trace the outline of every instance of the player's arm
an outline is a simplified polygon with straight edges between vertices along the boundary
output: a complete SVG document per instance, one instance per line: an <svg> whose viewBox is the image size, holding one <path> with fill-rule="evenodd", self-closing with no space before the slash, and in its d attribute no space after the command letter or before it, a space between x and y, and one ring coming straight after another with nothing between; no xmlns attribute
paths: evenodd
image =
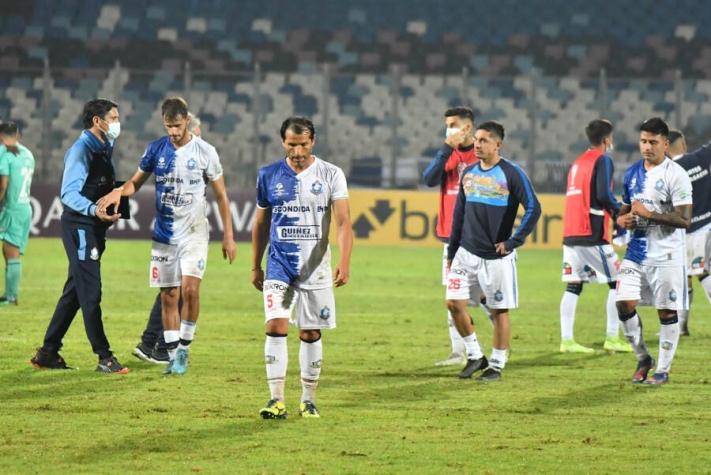
<svg viewBox="0 0 711 475"><path fill-rule="evenodd" d="M334 284L337 287L347 284L350 276L350 264L353 242L353 235L349 205L348 199L333 200L333 207L335 216L338 244L339 244L340 258L339 262L335 269Z"/></svg>
<svg viewBox="0 0 711 475"><path fill-rule="evenodd" d="M257 206L254 221L252 228L252 258L251 281L255 288L260 291L263 291L264 272L261 266L263 258L269 239L269 235L271 223L271 207L264 208Z"/></svg>
<svg viewBox="0 0 711 475"><path fill-rule="evenodd" d="M129 180L119 187L115 188L109 193L98 200L97 203L98 208L103 212L114 204L114 209L118 209L121 197L126 197L131 196L138 191L150 176L150 173L144 171L139 169Z"/></svg>
<svg viewBox="0 0 711 475"><path fill-rule="evenodd" d="M453 151L452 147L445 143L442 149L438 151L434 158L423 172L423 182L429 187L440 186L444 175L445 166Z"/></svg>
<svg viewBox="0 0 711 475"><path fill-rule="evenodd" d="M4 206L4 202L9 182L9 161L7 157L5 157L6 150L4 146L0 144L0 207Z"/></svg>
<svg viewBox="0 0 711 475"><path fill-rule="evenodd" d="M453 260L460 245L466 204L465 195L462 184L460 184L459 191L453 214L452 223L447 253L448 267L451 265L451 261Z"/></svg>
<svg viewBox="0 0 711 475"><path fill-rule="evenodd" d="M510 238L501 243L496 243L496 250L498 254L504 255L509 253L524 243L527 236L534 230L541 213L541 206L529 179L520 168L516 168L511 175L512 179L512 184L511 188L515 196L524 207L525 211L520 223L515 232Z"/></svg>
<svg viewBox="0 0 711 475"><path fill-rule="evenodd" d="M646 219L651 222L672 227L687 229L691 223L692 211L692 204L687 204L674 206L673 211L666 213L658 213L653 211L649 211L640 201L633 201L631 208L632 214L640 217Z"/></svg>
<svg viewBox="0 0 711 475"><path fill-rule="evenodd" d="M609 156L604 155L595 163L595 195L597 199L608 212L615 218L619 212L620 208L620 204L617 200L612 191L613 187L614 165Z"/></svg>
<svg viewBox="0 0 711 475"><path fill-rule="evenodd" d="M4 206L4 202L7 189L8 185L9 179L8 175L0 175L0 207Z"/></svg>
<svg viewBox="0 0 711 475"><path fill-rule="evenodd" d="M60 194L62 204L75 211L83 215L95 217L105 222L115 222L120 218L120 214L110 216L100 209L90 200L81 194L81 191L89 174L89 162L91 158L88 150L83 147L74 146L70 149L65 157L65 166Z"/></svg>
<svg viewBox="0 0 711 475"><path fill-rule="evenodd" d="M233 236L233 229L229 203L223 175L210 183L214 193L223 226L223 233L222 248L223 258L227 259L230 264L234 261L236 253L236 247Z"/></svg>

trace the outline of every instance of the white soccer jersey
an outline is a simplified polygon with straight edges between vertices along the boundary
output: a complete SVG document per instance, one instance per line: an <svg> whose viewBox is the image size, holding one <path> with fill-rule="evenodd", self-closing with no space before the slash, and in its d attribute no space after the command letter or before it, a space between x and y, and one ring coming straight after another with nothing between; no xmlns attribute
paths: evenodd
<svg viewBox="0 0 711 475"><path fill-rule="evenodd" d="M205 221L207 214L206 187L207 183L219 179L223 173L218 154L214 147L194 134L191 140L185 145L176 150L167 135L149 144L139 165L141 171L154 174L156 186L156 217L152 240L167 244L176 244L189 233L191 227L201 221Z"/></svg>
<svg viewBox="0 0 711 475"><path fill-rule="evenodd" d="M647 209L659 213L670 213L675 206L692 204L692 187L687 173L682 167L667 157L662 163L647 172L644 166L644 160L638 161L627 170L624 177L623 203L629 205L635 200L643 203ZM638 219L637 227L633 232L625 255L626 259L641 265L668 266L683 265L685 261L685 233L683 229L651 223L643 219Z"/></svg>
<svg viewBox="0 0 711 475"><path fill-rule="evenodd" d="M331 205L333 201L348 198L347 184L343 171L338 167L315 157L315 161L305 170L297 174L289 167L284 159L260 169L257 181L257 205L261 208L271 208L270 246L267 261L267 280L275 280L306 289L326 288L332 286L332 273L330 263L330 250L328 242L331 214Z"/></svg>

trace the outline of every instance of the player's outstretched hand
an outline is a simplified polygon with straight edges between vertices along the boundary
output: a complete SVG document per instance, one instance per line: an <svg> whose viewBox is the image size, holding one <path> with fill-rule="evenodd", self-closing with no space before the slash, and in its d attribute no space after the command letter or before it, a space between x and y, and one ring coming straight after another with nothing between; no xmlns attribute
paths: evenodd
<svg viewBox="0 0 711 475"><path fill-rule="evenodd" d="M236 247L235 242L231 239L227 239L222 241L222 248L223 258L227 260L231 264L235 260L236 254Z"/></svg>
<svg viewBox="0 0 711 475"><path fill-rule="evenodd" d="M635 216L632 212L621 215L617 217L616 223L621 227L625 229L634 229L636 225L636 221Z"/></svg>
<svg viewBox="0 0 711 475"><path fill-rule="evenodd" d="M334 283L335 287L340 287L347 284L349 279L349 270L348 266L343 264L339 264L335 270Z"/></svg>
<svg viewBox="0 0 711 475"><path fill-rule="evenodd" d="M501 243L496 243L495 247L496 251L499 255L506 255L510 253L511 252L507 250L504 242L499 242Z"/></svg>
<svg viewBox="0 0 711 475"><path fill-rule="evenodd" d="M264 271L260 268L252 269L251 276L251 281L253 285L257 290L261 291L263 290L264 276Z"/></svg>
<svg viewBox="0 0 711 475"><path fill-rule="evenodd" d="M109 193L98 200L96 204L97 206L97 211L105 212L111 205L114 205L114 209L118 209L119 204L120 202L122 189L116 188Z"/></svg>
<svg viewBox="0 0 711 475"><path fill-rule="evenodd" d="M115 222L122 217L120 213L116 213L111 215L108 215L105 210L102 209L97 206L96 211L96 217L100 219L101 221L111 223Z"/></svg>

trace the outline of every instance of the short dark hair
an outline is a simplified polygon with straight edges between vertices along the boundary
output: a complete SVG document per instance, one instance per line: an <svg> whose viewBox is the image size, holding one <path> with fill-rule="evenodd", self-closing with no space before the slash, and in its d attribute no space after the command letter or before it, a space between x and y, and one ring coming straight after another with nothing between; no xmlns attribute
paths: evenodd
<svg viewBox="0 0 711 475"><path fill-rule="evenodd" d="M505 132L504 128L502 124L496 121L487 121L480 124L476 127L476 130L484 130L499 138L502 142L505 136Z"/></svg>
<svg viewBox="0 0 711 475"><path fill-rule="evenodd" d="M184 118L188 118L188 105L186 101L181 97L176 96L167 98L162 102L161 109L162 117L169 119L175 119L181 116Z"/></svg>
<svg viewBox="0 0 711 475"><path fill-rule="evenodd" d="M104 120L106 114L114 108L118 108L118 104L107 99L93 99L84 105L82 116L83 126L86 129L90 129L93 125L93 117L97 116Z"/></svg>
<svg viewBox="0 0 711 475"><path fill-rule="evenodd" d="M468 107L462 106L457 106L459 107L454 107L446 110L444 114L445 118L450 117L458 117L463 119L467 119L474 123L474 114L472 109Z"/></svg>
<svg viewBox="0 0 711 475"><path fill-rule="evenodd" d="M5 122L0 124L0 135L8 137L15 136L18 134L19 128L15 122Z"/></svg>
<svg viewBox="0 0 711 475"><path fill-rule="evenodd" d="M676 142L681 139L684 139L684 134L679 130L677 129L673 129L669 131L668 136L669 141L670 145L675 143Z"/></svg>
<svg viewBox="0 0 711 475"><path fill-rule="evenodd" d="M585 131L587 137L591 145L596 146L600 145L603 141L603 140L611 135L613 131L613 125L610 121L603 119L595 119L586 126Z"/></svg>
<svg viewBox="0 0 711 475"><path fill-rule="evenodd" d="M648 119L641 124L639 128L639 132L646 132L651 133L655 135L661 135L665 137L669 137L669 128L665 121L657 116L652 118Z"/></svg>
<svg viewBox="0 0 711 475"><path fill-rule="evenodd" d="M300 135L308 131L311 139L315 138L315 129L312 121L305 117L288 117L282 124L280 130L280 135L283 141L285 137L287 130L291 130L295 133Z"/></svg>

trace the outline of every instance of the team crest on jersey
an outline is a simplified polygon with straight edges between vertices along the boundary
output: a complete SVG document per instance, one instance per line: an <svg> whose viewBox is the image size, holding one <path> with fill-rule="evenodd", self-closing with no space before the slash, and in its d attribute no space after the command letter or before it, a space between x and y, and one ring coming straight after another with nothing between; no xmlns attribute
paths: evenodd
<svg viewBox="0 0 711 475"><path fill-rule="evenodd" d="M197 264L200 271L204 270L205 266L205 261L204 259L200 259Z"/></svg>
<svg viewBox="0 0 711 475"><path fill-rule="evenodd" d="M655 190L660 191L662 191L664 187L664 181L661 179L660 179L656 181L655 186Z"/></svg>
<svg viewBox="0 0 711 475"><path fill-rule="evenodd" d="M668 295L670 301L675 302L677 299L677 295L675 291L671 289Z"/></svg>
<svg viewBox="0 0 711 475"><path fill-rule="evenodd" d="M311 186L311 192L316 195L321 194L323 190L323 186L321 182L319 181L315 181Z"/></svg>
<svg viewBox="0 0 711 475"><path fill-rule="evenodd" d="M196 168L197 164L195 160L194 159L190 159L187 163L187 167L189 170L193 170Z"/></svg>
<svg viewBox="0 0 711 475"><path fill-rule="evenodd" d="M497 302L501 302L503 299L503 293L500 291L502 290L497 290L494 295L494 300Z"/></svg>
<svg viewBox="0 0 711 475"><path fill-rule="evenodd" d="M328 306L324 306L320 311L319 316L322 320L327 320L329 319L331 315L331 311L329 307Z"/></svg>
<svg viewBox="0 0 711 475"><path fill-rule="evenodd" d="M165 157L161 156L158 161L157 163L157 167L160 168L164 168L166 162Z"/></svg>
<svg viewBox="0 0 711 475"><path fill-rule="evenodd" d="M90 259L95 261L99 259L99 253L97 248L95 247L93 247L90 251Z"/></svg>

